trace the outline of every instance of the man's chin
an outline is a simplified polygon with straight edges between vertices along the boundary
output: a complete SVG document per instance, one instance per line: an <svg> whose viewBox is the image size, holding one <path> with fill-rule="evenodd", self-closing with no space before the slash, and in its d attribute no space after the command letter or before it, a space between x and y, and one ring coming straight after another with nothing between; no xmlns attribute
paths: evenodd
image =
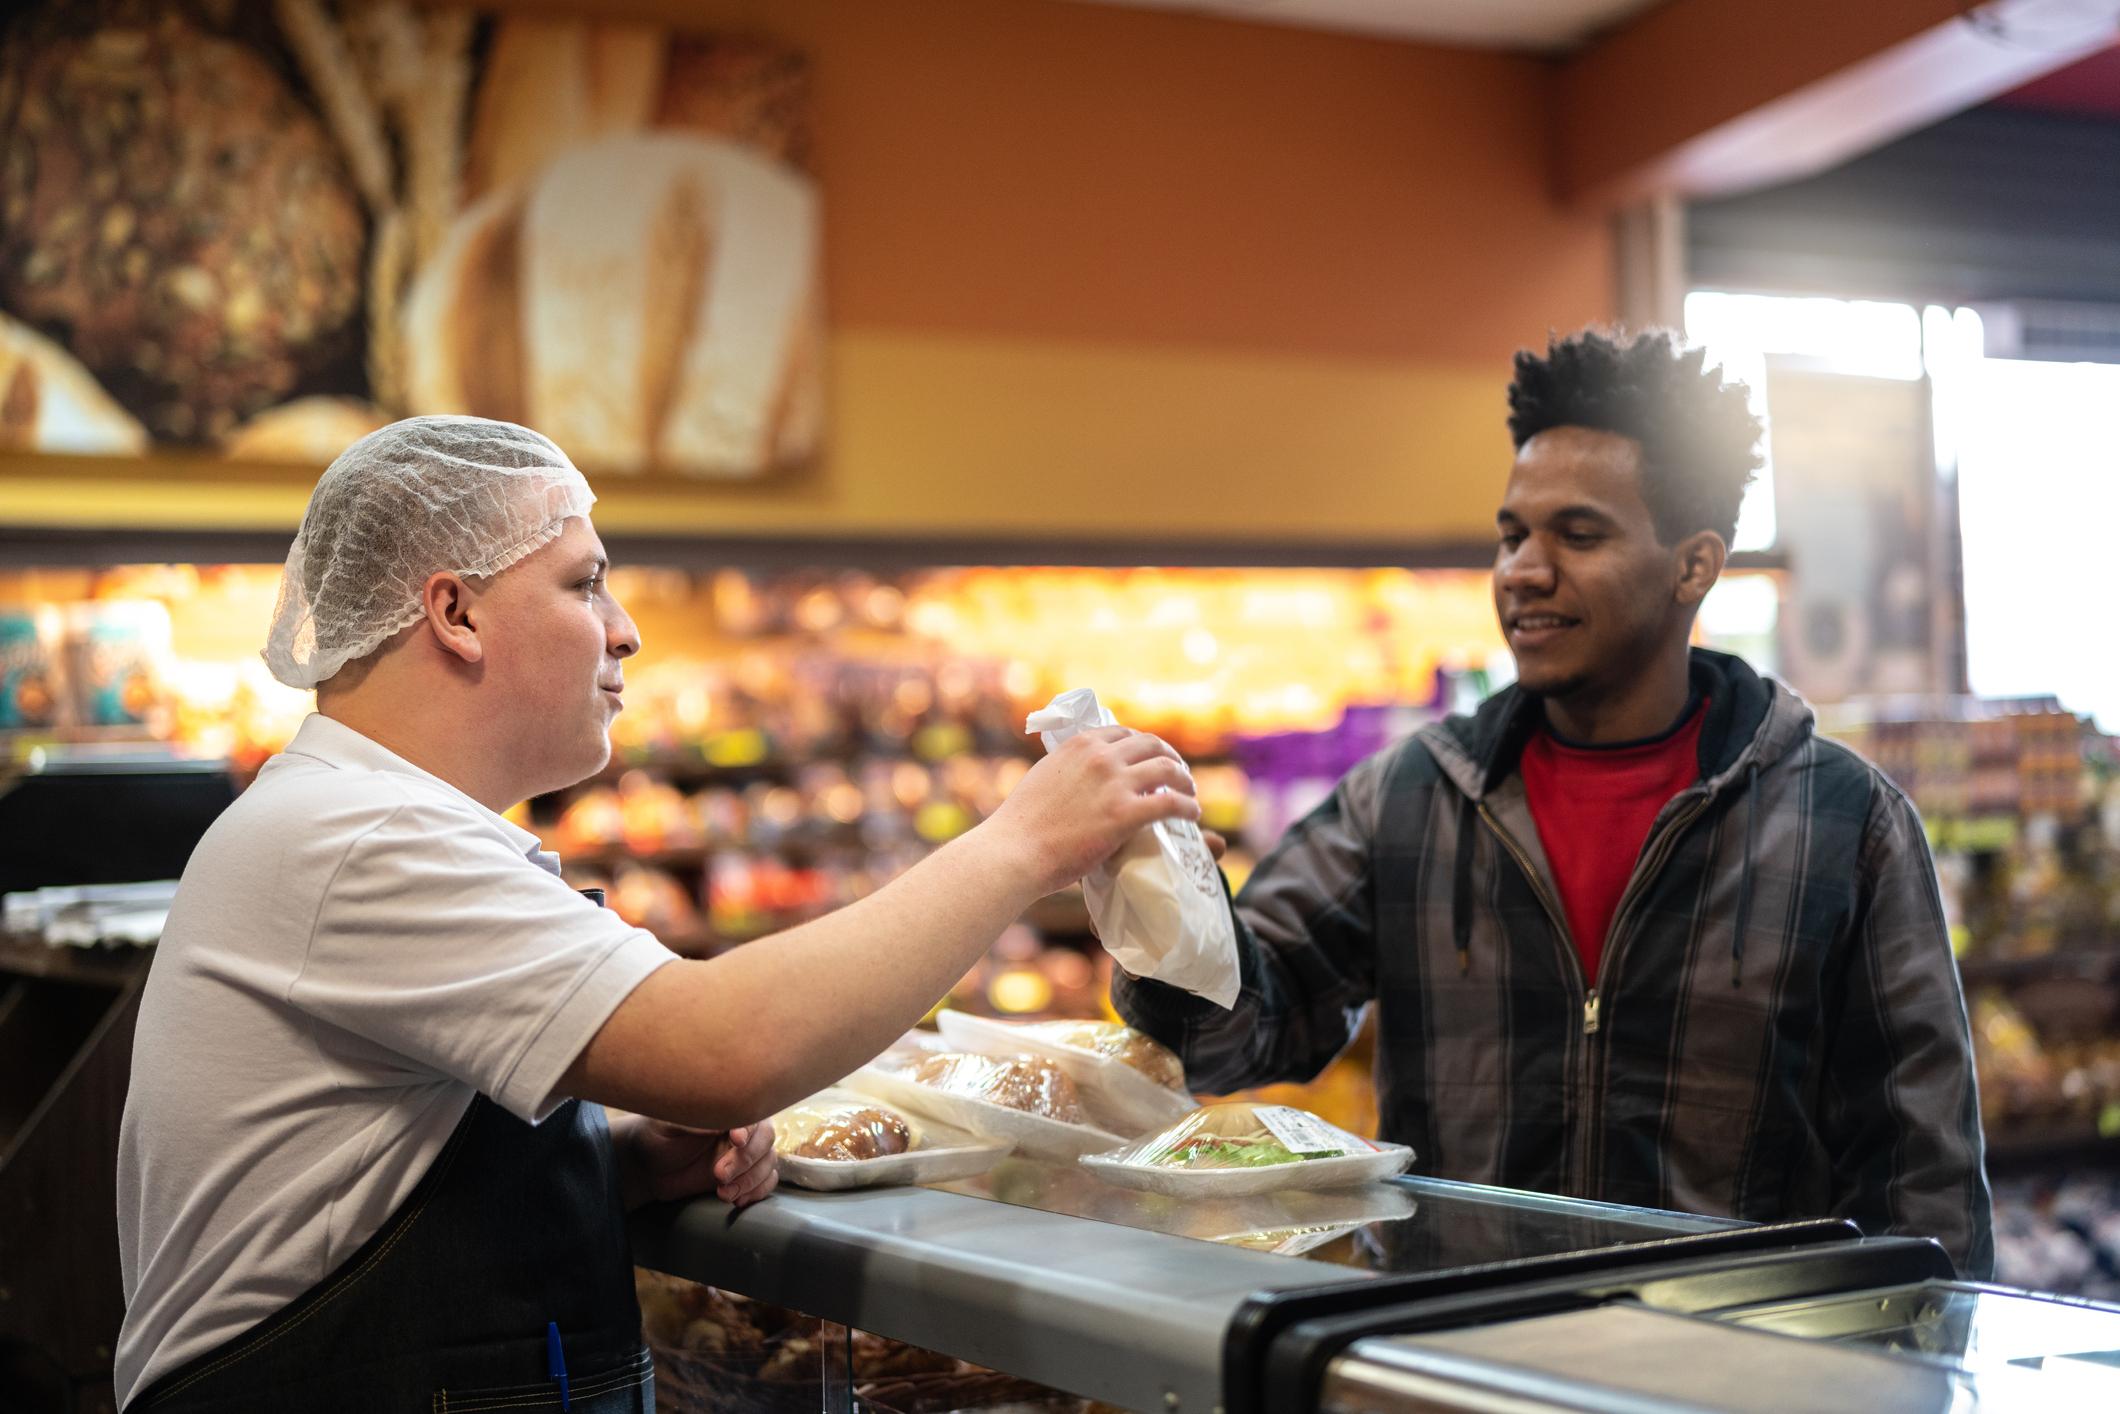
<svg viewBox="0 0 2120 1414"><path fill-rule="evenodd" d="M564 770L554 769L548 782L541 785L534 793L541 795L569 789L582 784L601 774L614 758L614 748L606 735L600 737L593 746L585 745L580 752L569 756ZM550 757L556 768L562 754L555 750Z"/></svg>
<svg viewBox="0 0 2120 1414"><path fill-rule="evenodd" d="M1525 691L1550 699L1566 699L1580 692L1588 685L1589 676L1582 672L1520 663L1517 684Z"/></svg>

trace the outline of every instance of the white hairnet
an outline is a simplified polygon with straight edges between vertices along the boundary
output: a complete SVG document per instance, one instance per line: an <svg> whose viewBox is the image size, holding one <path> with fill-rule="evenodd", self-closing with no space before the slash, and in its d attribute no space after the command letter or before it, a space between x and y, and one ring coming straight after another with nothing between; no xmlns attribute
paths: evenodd
<svg viewBox="0 0 2120 1414"><path fill-rule="evenodd" d="M354 442L326 469L313 492L284 569L264 658L275 679L299 689L315 687L419 618L424 584L437 571L479 576L498 573L557 537L568 517L585 515L595 498L582 474L550 439L516 424L466 416L421 416L395 422Z"/></svg>

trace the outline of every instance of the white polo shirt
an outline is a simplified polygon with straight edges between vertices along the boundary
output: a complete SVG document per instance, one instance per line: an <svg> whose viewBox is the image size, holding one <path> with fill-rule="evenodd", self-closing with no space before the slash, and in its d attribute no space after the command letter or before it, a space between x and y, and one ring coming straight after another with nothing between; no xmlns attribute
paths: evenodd
<svg viewBox="0 0 2120 1414"><path fill-rule="evenodd" d="M126 1312L114 1363L120 1406L161 1374L240 1334L315 1286L385 1222L417 1184L479 1092L524 1119L540 1120L562 1101L554 1086L623 997L674 954L569 888L534 836L343 724L315 714L203 837L186 869L143 993L119 1151L118 1226Z"/></svg>

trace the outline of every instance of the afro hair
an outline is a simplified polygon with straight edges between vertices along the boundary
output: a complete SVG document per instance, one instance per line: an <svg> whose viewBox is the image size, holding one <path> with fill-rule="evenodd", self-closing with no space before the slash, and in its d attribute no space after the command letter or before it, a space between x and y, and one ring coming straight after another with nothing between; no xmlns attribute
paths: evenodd
<svg viewBox="0 0 2120 1414"><path fill-rule="evenodd" d="M1661 541L1668 545L1705 528L1732 542L1744 492L1762 463L1762 423L1751 411L1745 384L1725 381L1720 368L1706 368L1704 350L1686 348L1675 332L1655 328L1633 335L1590 328L1563 339L1551 336L1544 357L1526 349L1515 356L1515 378L1508 391L1509 431L1518 450L1539 432L1565 425L1608 431L1634 440L1642 447L1642 490Z"/></svg>

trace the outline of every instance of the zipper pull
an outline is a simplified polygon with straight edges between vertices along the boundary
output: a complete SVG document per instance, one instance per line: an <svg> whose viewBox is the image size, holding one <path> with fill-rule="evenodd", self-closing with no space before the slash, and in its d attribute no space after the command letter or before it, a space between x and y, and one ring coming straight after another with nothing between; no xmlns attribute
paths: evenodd
<svg viewBox="0 0 2120 1414"><path fill-rule="evenodd" d="M1587 1036L1597 1034L1600 1024L1600 999L1596 990L1592 989L1588 994L1583 1011L1583 1034Z"/></svg>

